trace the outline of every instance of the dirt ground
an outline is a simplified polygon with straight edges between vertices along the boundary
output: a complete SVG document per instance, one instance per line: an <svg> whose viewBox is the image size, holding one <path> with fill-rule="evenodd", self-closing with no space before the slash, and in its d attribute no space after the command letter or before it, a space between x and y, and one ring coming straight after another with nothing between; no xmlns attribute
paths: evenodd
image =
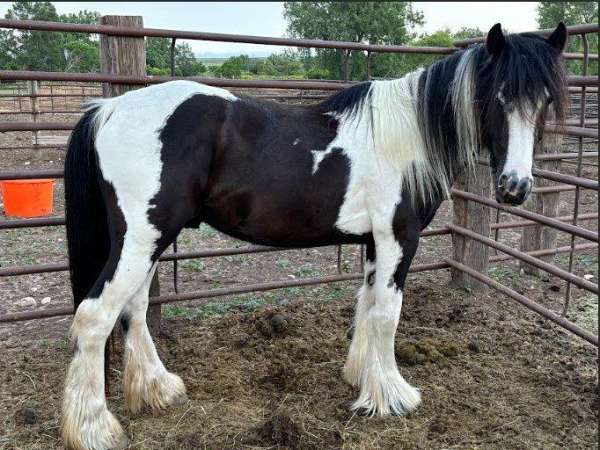
<svg viewBox="0 0 600 450"><path fill-rule="evenodd" d="M131 418L125 410L120 389L120 344L112 360L110 407L128 431L133 449L520 449L597 448L598 390L596 349L495 292L468 292L450 287L448 270L409 275L395 351L402 374L423 393L423 407L409 417L369 418L350 413L349 406L359 393L342 380L341 371L349 343L347 332L350 326L357 281L226 297L202 303L193 301L163 307L164 322L156 344L167 367L180 375L189 389L190 403L157 416L146 414ZM71 352L67 337L70 317L0 325L1 372L0 409L0 449L62 449L57 432L62 383ZM336 273L337 249L324 248L184 261L179 263L179 292ZM62 272L0 278L0 313L50 309L70 303L67 273ZM65 261L64 227L0 230L0 267ZM489 275L549 308L560 311L566 284L553 277L526 276L513 261L491 266ZM1 169L56 168L62 165L64 149L35 152L28 150L2 151ZM246 245L203 226L198 230L185 230L178 240L181 251ZM598 333L598 298L575 288L568 319ZM451 237L437 236L423 239L415 263L435 262L451 254ZM598 271L597 250L577 254L574 272L597 283ZM360 271L357 246L345 246L341 264L344 272ZM173 263L160 265L161 293L173 293ZM0 145L31 143L31 133L4 133ZM592 191L582 191L581 212L597 211L597 197ZM451 219L451 204L446 201L430 228L438 228ZM573 192L561 194L560 215L572 214ZM500 241L518 247L521 232L501 230ZM63 214L62 184L57 182L55 193L55 214ZM75 115L57 114L44 116L47 121L74 120ZM557 255L552 262L566 269L569 255ZM597 167L585 167L584 175L597 180ZM598 221L586 221L582 225L597 232ZM24 116L1 116L0 120L30 120ZM569 245L569 236L559 233L559 245ZM564 164L564 173L574 173L574 167ZM0 101L0 109L14 107Z"/></svg>

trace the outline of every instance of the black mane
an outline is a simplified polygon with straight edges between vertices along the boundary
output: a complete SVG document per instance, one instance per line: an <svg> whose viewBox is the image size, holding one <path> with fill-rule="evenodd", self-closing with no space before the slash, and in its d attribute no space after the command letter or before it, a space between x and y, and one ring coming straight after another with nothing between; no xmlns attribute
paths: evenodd
<svg viewBox="0 0 600 450"><path fill-rule="evenodd" d="M337 93L320 103L319 108L323 113L329 112L333 113L342 114L346 113L352 115L358 111L366 99L368 99L371 85L371 82L363 82L352 86Z"/></svg>

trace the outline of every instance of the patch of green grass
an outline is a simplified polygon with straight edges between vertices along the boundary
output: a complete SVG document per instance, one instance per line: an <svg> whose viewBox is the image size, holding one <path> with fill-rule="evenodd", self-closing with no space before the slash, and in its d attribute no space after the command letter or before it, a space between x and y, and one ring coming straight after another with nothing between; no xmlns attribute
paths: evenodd
<svg viewBox="0 0 600 450"><path fill-rule="evenodd" d="M514 275L514 271L511 269L503 267L493 267L489 269L488 270L488 274L493 278L497 280L501 280L507 277L511 277Z"/></svg>
<svg viewBox="0 0 600 450"><path fill-rule="evenodd" d="M214 301L206 303L195 308L191 308L187 309L175 306L169 311L164 312L165 316L170 317L184 317L190 319L205 319L210 317L222 315L233 310L253 311L262 307L266 304L265 300L254 295L238 296L228 301Z"/></svg>
<svg viewBox="0 0 600 450"><path fill-rule="evenodd" d="M276 264L279 268L286 269L290 267L292 263L290 260L283 258L285 259L278 259L276 262Z"/></svg>
<svg viewBox="0 0 600 450"><path fill-rule="evenodd" d="M598 327L598 297L594 295L587 295L587 296L577 299L577 303L571 309L569 315L575 315L575 322L587 329L597 333Z"/></svg>
<svg viewBox="0 0 600 450"><path fill-rule="evenodd" d="M205 264L202 260L196 259L195 260L191 260L187 261L182 264L184 268L197 272L204 272L206 268Z"/></svg>
<svg viewBox="0 0 600 450"><path fill-rule="evenodd" d="M324 303L328 303L339 300L343 297L343 292L341 288L337 286L331 286L325 293L323 300Z"/></svg>
<svg viewBox="0 0 600 450"><path fill-rule="evenodd" d="M587 268L591 267L595 269L595 271L597 271L598 265L598 257L595 255L582 254L578 255L577 260L580 264Z"/></svg>
<svg viewBox="0 0 600 450"><path fill-rule="evenodd" d="M208 225L203 223L202 223L199 228L199 232L202 237L214 237L217 235L217 231Z"/></svg>
<svg viewBox="0 0 600 450"><path fill-rule="evenodd" d="M282 291L288 296L293 297L297 297L301 295L302 291L302 289L298 287L286 287L288 288L283 288Z"/></svg>
<svg viewBox="0 0 600 450"><path fill-rule="evenodd" d="M295 270L294 274L299 277L312 277L318 275L318 271L309 263L307 263Z"/></svg>
<svg viewBox="0 0 600 450"><path fill-rule="evenodd" d="M241 254L243 255L231 255L225 256L225 260L229 262L245 262L249 260L249 257L246 255Z"/></svg>
<svg viewBox="0 0 600 450"><path fill-rule="evenodd" d="M584 254L580 254L575 257L575 262L580 265L587 270L591 270L594 274L598 274L598 257L595 255ZM569 259L569 254L561 254L554 257L555 262L568 267Z"/></svg>
<svg viewBox="0 0 600 450"><path fill-rule="evenodd" d="M555 255L554 259L556 263L559 263L564 265L568 264L569 258L569 256L564 254L560 254L562 255Z"/></svg>
<svg viewBox="0 0 600 450"><path fill-rule="evenodd" d="M167 318L184 317L189 318L194 317L190 309L181 307L181 306L166 305L162 309L162 315Z"/></svg>

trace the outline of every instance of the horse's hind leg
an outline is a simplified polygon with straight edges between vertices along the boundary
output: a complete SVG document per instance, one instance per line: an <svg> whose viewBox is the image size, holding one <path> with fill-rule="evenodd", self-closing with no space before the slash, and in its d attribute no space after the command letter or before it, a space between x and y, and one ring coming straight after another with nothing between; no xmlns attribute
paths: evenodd
<svg viewBox="0 0 600 450"><path fill-rule="evenodd" d="M124 393L128 408L134 414L140 412L146 404L154 411L161 411L173 404L182 404L187 400L185 387L182 381L178 376L167 371L159 357L155 347L146 322L146 313L148 306L148 293L153 274L156 269L156 264L148 276L143 286L129 302L126 306L121 319L125 332L125 366L123 378Z"/></svg>
<svg viewBox="0 0 600 450"><path fill-rule="evenodd" d="M106 340L125 305L143 285L153 266L152 258L154 247L154 239L149 239L147 234L127 230L123 239L122 248L117 249L119 239L114 240L110 258L96 283L86 298L79 306L75 315L72 327L72 333L75 349L73 358L66 377L62 419L62 433L65 446L70 449L93 450L119 449L127 447L127 439L120 425L107 408L104 392L104 348Z"/></svg>

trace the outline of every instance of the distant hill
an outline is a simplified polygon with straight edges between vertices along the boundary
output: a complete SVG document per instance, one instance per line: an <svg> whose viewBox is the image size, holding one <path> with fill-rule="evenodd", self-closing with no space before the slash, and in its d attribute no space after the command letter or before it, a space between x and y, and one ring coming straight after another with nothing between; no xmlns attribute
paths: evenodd
<svg viewBox="0 0 600 450"><path fill-rule="evenodd" d="M215 66L219 66L225 62L230 56L224 57L198 57L197 55L196 59L201 62L206 66L208 67ZM249 59L254 60L259 60L266 59L266 57L252 57ZM239 56L237 55L230 55L233 56Z"/></svg>
<svg viewBox="0 0 600 450"><path fill-rule="evenodd" d="M205 59L211 60L212 59L226 59L233 56L238 56L243 54L247 55L252 58L265 58L269 56L274 52L270 51L245 51L241 50L239 51L217 52L199 52L195 53L196 58L203 61Z"/></svg>

